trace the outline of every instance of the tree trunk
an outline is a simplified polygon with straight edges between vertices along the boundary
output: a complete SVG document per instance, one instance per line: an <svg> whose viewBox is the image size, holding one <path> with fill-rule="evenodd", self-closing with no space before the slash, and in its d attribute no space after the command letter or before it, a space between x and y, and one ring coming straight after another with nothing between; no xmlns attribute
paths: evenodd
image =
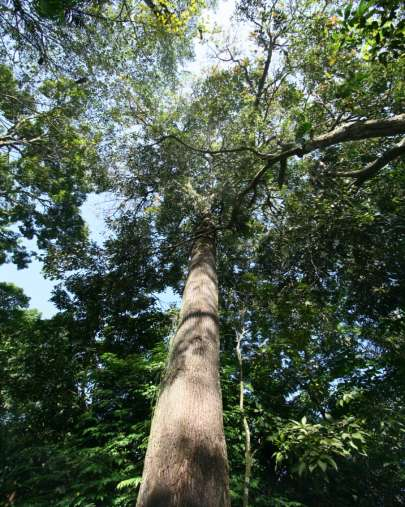
<svg viewBox="0 0 405 507"><path fill-rule="evenodd" d="M240 391L239 402L239 406L242 417L245 439L245 469L243 491L242 507L249 507L249 494L251 474L253 459L253 454L251 448L251 437L249 424L246 415L244 407L244 386L243 363L241 344L244 333L244 327L241 332L237 332L236 345L236 351L239 367L239 385Z"/></svg>
<svg viewBox="0 0 405 507"><path fill-rule="evenodd" d="M228 468L222 416L222 404L219 377L218 289L215 262L215 248L214 227L207 216L200 225L192 251L189 273L185 288L177 333L172 342L167 368L152 423L151 432L145 462L142 483L136 507L229 507L228 482Z"/></svg>

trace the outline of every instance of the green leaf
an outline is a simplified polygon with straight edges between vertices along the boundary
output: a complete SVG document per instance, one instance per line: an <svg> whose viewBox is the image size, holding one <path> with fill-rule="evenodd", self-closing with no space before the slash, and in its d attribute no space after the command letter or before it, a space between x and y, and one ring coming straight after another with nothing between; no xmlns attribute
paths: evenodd
<svg viewBox="0 0 405 507"><path fill-rule="evenodd" d="M136 477L124 480L118 483L116 487L119 491L120 490L128 488L136 488L141 482L142 478L143 477L140 476Z"/></svg>

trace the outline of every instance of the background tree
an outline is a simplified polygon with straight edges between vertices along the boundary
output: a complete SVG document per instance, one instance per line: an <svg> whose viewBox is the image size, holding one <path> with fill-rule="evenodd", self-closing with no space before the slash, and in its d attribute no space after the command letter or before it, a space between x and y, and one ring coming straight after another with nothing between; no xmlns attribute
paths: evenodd
<svg viewBox="0 0 405 507"><path fill-rule="evenodd" d="M61 258L83 253L87 233L78 210L89 192L99 192L109 188L108 168L114 165L116 141L125 129L134 127L134 123L142 123L170 79L174 83L176 62L190 52L186 34L194 29L194 17L200 6L195 2L181 4L167 3L155 12L142 2L127 4L44 2L19 2L1 6L3 44L0 51L2 76L0 92L1 121L0 144L2 192L1 196L2 215L1 262L14 261L20 268L26 265L32 252L28 252L22 238L36 239L38 248L46 251L47 273L55 276L63 271ZM148 86L153 80L154 88Z"/></svg>
<svg viewBox="0 0 405 507"><path fill-rule="evenodd" d="M29 261L30 253L21 241L22 236L28 239L36 238L38 247L47 251L49 258L62 249L73 252L82 245L85 235L85 226L78 209L84 201L86 193L102 186L105 171L97 154L97 139L90 139L92 131L90 125L84 122L77 126L78 114L87 106L88 92L73 80L45 80L34 98L28 87L23 88L6 66L1 66L2 75L0 95L2 114L2 134L0 139L2 228L1 249L1 263L11 259L22 269Z"/></svg>

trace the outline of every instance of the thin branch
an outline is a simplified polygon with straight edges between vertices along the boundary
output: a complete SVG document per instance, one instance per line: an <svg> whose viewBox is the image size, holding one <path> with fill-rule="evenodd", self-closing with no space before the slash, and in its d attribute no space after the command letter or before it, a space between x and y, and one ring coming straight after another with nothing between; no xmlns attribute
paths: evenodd
<svg viewBox="0 0 405 507"><path fill-rule="evenodd" d="M2 147L13 146L17 146L22 144L24 145L33 143L37 141L43 140L43 136L39 136L31 139L12 139L14 138L7 139L8 136L4 136L6 137L0 138L0 150Z"/></svg>
<svg viewBox="0 0 405 507"><path fill-rule="evenodd" d="M282 160L287 160L289 157L300 154L302 147L299 145L294 145L293 147L278 154L272 156L268 158L266 165L258 171L254 177L248 185L239 195L237 201L239 204L235 209L233 215L234 217L235 211L238 211L240 205L244 197L254 189L258 184L261 180L268 169L276 163Z"/></svg>
<svg viewBox="0 0 405 507"><path fill-rule="evenodd" d="M251 434L248 420L246 415L244 403L244 393L245 385L243 371L243 360L241 346L245 331L244 323L241 332L236 332L236 353L238 361L239 369L239 407L242 417L245 439L245 468L243 490L243 507L248 507L249 501L249 493L252 463L251 438ZM244 319L245 310L240 311L242 319Z"/></svg>
<svg viewBox="0 0 405 507"><path fill-rule="evenodd" d="M273 41L271 37L270 40L267 50L267 55L265 63L261 77L259 82L255 100L254 104L254 108L258 108L263 91L264 86L266 81L269 70L270 64L272 59L273 51Z"/></svg>
<svg viewBox="0 0 405 507"><path fill-rule="evenodd" d="M192 151L204 154L213 155L217 155L233 153L246 152L250 152L262 159L268 159L269 154L259 152L259 151L251 147L247 146L241 146L233 148L225 149L227 148L222 148L218 150L213 150L195 147L188 144L178 137L172 134L169 134L158 139L155 143L148 145L149 147L154 146L160 144L165 141L170 139L174 140L188 149Z"/></svg>
<svg viewBox="0 0 405 507"><path fill-rule="evenodd" d="M231 61L237 64L243 71L245 76L246 82L247 82L251 92L253 93L254 91L254 85L249 75L248 67L245 65L238 59L233 56L231 51L228 47L227 50L230 56L230 61Z"/></svg>
<svg viewBox="0 0 405 507"><path fill-rule="evenodd" d="M288 73L286 72L279 77L274 79L273 82L268 85L264 91L267 95L267 92L270 88L274 86L269 96L267 96L266 105L266 107L263 119L266 121L274 98L281 86L288 76Z"/></svg>

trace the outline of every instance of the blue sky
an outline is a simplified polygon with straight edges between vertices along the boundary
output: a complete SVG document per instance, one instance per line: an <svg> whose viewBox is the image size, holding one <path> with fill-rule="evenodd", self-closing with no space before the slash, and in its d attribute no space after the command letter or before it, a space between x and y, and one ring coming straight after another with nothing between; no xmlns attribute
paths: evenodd
<svg viewBox="0 0 405 507"><path fill-rule="evenodd" d="M52 290L57 282L45 279L42 273L42 263L37 260L33 260L26 269L19 270L12 264L4 264L0 266L0 281L13 283L23 289L26 295L30 297L30 307L38 309L42 313L43 317L48 318L55 314L56 308L50 300ZM110 196L105 194L90 194L81 208L82 215L89 227L91 238L101 243L106 234L106 230L104 218L111 209L112 205ZM32 242L28 247L32 250Z"/></svg>
<svg viewBox="0 0 405 507"><path fill-rule="evenodd" d="M44 317L50 317L56 312L56 308L49 300L54 283L45 279L41 273L42 264L35 259L26 269L18 270L14 265L8 264L0 266L0 281L5 282L13 283L23 289L26 295L30 297L30 307L38 309Z"/></svg>
<svg viewBox="0 0 405 507"><path fill-rule="evenodd" d="M12 283L22 288L27 296L30 297L30 307L39 310L44 318L50 318L56 313L57 309L50 300L52 289L59 282L45 279L42 273L42 263L37 260L33 260L26 269L18 270L14 264L4 264L0 266L0 281ZM109 194L90 194L81 208L82 216L88 225L90 231L90 235L93 240L101 244L106 237L107 233L105 222L105 217L109 215L114 207L113 197ZM163 293L158 295L162 308L166 310L171 304L178 305L180 302L180 297L169 289ZM29 242L29 249L33 250L32 242Z"/></svg>

